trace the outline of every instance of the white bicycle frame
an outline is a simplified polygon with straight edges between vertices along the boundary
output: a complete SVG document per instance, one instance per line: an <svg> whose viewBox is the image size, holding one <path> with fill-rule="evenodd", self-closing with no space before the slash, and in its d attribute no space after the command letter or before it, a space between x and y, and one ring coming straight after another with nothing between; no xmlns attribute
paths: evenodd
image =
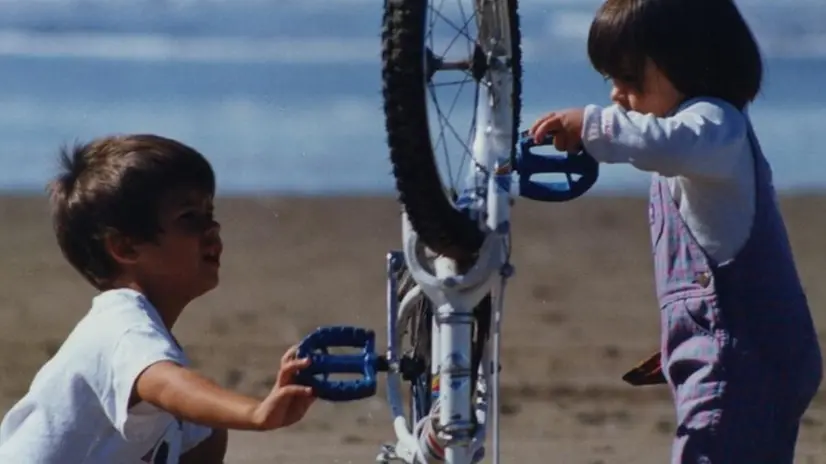
<svg viewBox="0 0 826 464"><path fill-rule="evenodd" d="M513 147L511 94L513 85L511 72L504 64L507 57L489 54L488 81L480 83L476 118L477 124L472 152L476 168L468 177L474 188L464 195L486 236L475 263L468 269L460 269L455 261L442 256L433 256L411 226L407 216L403 215L403 258L416 285L399 304L392 273L399 265L400 253L388 256L388 351L389 369L387 390L397 442L394 447L386 447L376 460L383 462L398 460L410 464L430 464L420 436L426 421L438 420L439 441L444 447L444 462L451 464L471 464L480 461L489 426L492 432L492 461L499 464L499 382L500 332L505 284L512 271L509 255L512 167L510 157ZM412 431L407 426L399 367L401 337L415 308L413 303L422 292L437 308L433 318L431 342L431 374L439 379L439 393L430 415L420 420ZM472 363L473 310L489 292L491 296L492 318L488 343L484 349L479 368L477 385L471 385ZM471 404L475 392L477 401ZM500 48L510 51L510 46Z"/></svg>

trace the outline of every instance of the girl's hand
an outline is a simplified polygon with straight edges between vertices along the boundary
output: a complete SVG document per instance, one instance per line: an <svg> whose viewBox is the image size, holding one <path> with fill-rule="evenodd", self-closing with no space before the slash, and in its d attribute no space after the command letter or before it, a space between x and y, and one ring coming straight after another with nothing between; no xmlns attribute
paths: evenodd
<svg viewBox="0 0 826 464"><path fill-rule="evenodd" d="M538 119L528 131L529 135L533 136L535 143L541 143L548 134L553 135L554 139L554 145L557 150L572 153L582 150L582 135L583 117L584 113L583 109L575 108L550 113Z"/></svg>

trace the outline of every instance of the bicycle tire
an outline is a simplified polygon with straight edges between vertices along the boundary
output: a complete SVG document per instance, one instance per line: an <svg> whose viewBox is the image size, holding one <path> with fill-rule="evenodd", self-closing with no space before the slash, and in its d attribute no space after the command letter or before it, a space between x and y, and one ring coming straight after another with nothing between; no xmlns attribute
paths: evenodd
<svg viewBox="0 0 826 464"><path fill-rule="evenodd" d="M436 253L458 260L470 259L477 253L485 237L477 224L469 215L457 209L447 195L440 178L430 134L428 119L425 59L426 22L429 0L385 0L382 33L382 74L385 120L387 139L399 200L407 214L413 228L425 244ZM499 0L506 3L509 20L511 47L511 69L513 80L511 103L513 114L511 165L515 167L516 145L519 130L521 102L521 76L522 70L519 22L517 0Z"/></svg>

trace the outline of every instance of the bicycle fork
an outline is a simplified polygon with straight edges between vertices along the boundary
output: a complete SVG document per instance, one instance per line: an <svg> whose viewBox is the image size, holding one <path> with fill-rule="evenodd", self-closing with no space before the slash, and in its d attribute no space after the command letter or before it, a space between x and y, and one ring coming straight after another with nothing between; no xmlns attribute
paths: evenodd
<svg viewBox="0 0 826 464"><path fill-rule="evenodd" d="M429 411L418 412L413 408L413 437L416 441L415 453L408 449L409 444L402 440L394 447L386 445L378 458L379 463L397 461L426 464L445 462L464 464L476 463L483 459L488 403L487 385L490 381L490 359L487 343L479 364L479 377L476 385L471 385L473 378L473 331L476 320L473 308L478 298L467 293L477 291L484 295L487 286L487 278L468 289L460 288L460 283L469 284L472 280L464 281L460 275L455 281L448 277L457 275L454 269L438 266L451 266L452 262L446 260L440 263L436 261L434 269L436 276L447 276L439 278L442 298L433 298L433 288L428 292L418 280L421 290L439 305L434 315L431 330L431 351L432 403ZM402 252L391 252L388 256L387 288L389 360L398 357L396 342L398 338L396 323L399 317L397 276L402 269L405 256ZM413 263L413 273L418 263Z"/></svg>

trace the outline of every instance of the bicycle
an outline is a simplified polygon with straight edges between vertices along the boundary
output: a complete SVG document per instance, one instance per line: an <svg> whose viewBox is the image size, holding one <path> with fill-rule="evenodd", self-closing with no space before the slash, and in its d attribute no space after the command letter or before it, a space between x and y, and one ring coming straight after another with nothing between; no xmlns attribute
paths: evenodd
<svg viewBox="0 0 826 464"><path fill-rule="evenodd" d="M298 357L311 356L313 365L300 375L301 382L313 387L318 397L330 401L352 401L375 395L378 372L387 374L387 393L397 443L383 445L377 462L472 464L483 460L486 442L490 441L493 463L499 463L499 360L504 289L514 269L510 262L510 209L514 201L512 186L514 170L518 173L519 196L539 201L558 202L573 200L588 191L598 179L598 163L585 152L571 155L540 155L531 150L538 145L519 131L522 65L517 0L457 0L461 27L436 7L446 6L444 0L385 0L382 32L383 90L386 133L402 214L402 249L387 254L387 352L379 356L374 331L355 327L321 327L301 341ZM433 143L427 106L428 97L434 99L439 124L447 119L435 99L443 86L433 80L439 72L449 71L466 77L459 86L471 81L477 84L474 101L475 115L462 153L473 161L462 185L454 184L448 156L446 160L450 189L445 188L435 153L448 145L444 126ZM458 32L440 54L432 29L439 20ZM446 57L460 35L471 41L459 60ZM564 173L565 182L542 182L531 179L535 174ZM336 347L361 348L357 354L332 355L328 351ZM330 380L331 374L361 374L358 380ZM409 405L404 405L402 383L409 383ZM472 14L465 18L464 4L472 4ZM476 37L465 29L476 24ZM453 126L447 130L461 142Z"/></svg>

